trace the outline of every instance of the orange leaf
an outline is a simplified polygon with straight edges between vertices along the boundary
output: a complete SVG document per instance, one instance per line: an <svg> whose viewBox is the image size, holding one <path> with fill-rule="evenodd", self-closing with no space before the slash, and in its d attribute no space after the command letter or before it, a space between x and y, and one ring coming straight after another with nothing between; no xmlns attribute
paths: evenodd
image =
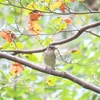
<svg viewBox="0 0 100 100"><path fill-rule="evenodd" d="M75 2L75 0L72 0L70 1Z"/></svg>
<svg viewBox="0 0 100 100"><path fill-rule="evenodd" d="M4 30L0 32L0 36L6 40L8 42L12 42L12 39L16 39L16 37L13 33L12 34L10 30Z"/></svg>
<svg viewBox="0 0 100 100"><path fill-rule="evenodd" d="M42 29L37 23L37 21L29 21L29 23L28 21L29 25L28 29L32 34L36 36L39 35Z"/></svg>
<svg viewBox="0 0 100 100"><path fill-rule="evenodd" d="M65 4L61 4L61 6L59 7L62 12L65 12Z"/></svg>
<svg viewBox="0 0 100 100"><path fill-rule="evenodd" d="M35 10L29 14L29 17L31 21L37 21L40 16L42 16L42 13L39 11Z"/></svg>
<svg viewBox="0 0 100 100"><path fill-rule="evenodd" d="M23 66L22 65L22 64L15 62L10 66L10 72L14 75L16 75L24 70Z"/></svg>
<svg viewBox="0 0 100 100"><path fill-rule="evenodd" d="M64 21L68 24L72 24L72 20L70 18L66 18Z"/></svg>

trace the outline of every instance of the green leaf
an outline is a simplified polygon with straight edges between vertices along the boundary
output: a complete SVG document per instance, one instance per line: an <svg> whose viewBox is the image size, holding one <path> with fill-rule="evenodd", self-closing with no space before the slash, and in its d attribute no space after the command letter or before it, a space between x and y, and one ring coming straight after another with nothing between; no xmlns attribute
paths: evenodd
<svg viewBox="0 0 100 100"><path fill-rule="evenodd" d="M0 0L0 2L5 2L7 0Z"/></svg>
<svg viewBox="0 0 100 100"><path fill-rule="evenodd" d="M11 44L12 43L7 42L1 47L4 49L8 49Z"/></svg>
<svg viewBox="0 0 100 100"><path fill-rule="evenodd" d="M14 92L14 97L17 97L15 98L20 97L26 92L27 88L25 86L24 89L18 88L17 87L15 91ZM17 84L19 86L24 86L24 83L23 85L19 84L21 85Z"/></svg>
<svg viewBox="0 0 100 100"><path fill-rule="evenodd" d="M24 49L24 45L20 42L16 42L16 45L18 49Z"/></svg>
<svg viewBox="0 0 100 100"><path fill-rule="evenodd" d="M51 1L52 0L45 0L45 1L48 5Z"/></svg>
<svg viewBox="0 0 100 100"><path fill-rule="evenodd" d="M62 18L60 17L58 17L52 20L50 20L50 24L52 28L53 27L56 31L57 32L58 32L65 29L67 25L67 23L62 21Z"/></svg>
<svg viewBox="0 0 100 100"><path fill-rule="evenodd" d="M72 0L64 0L65 3L67 3L71 1Z"/></svg>
<svg viewBox="0 0 100 100"><path fill-rule="evenodd" d="M60 24L62 20L62 18L61 17L57 17L57 18L50 20L50 22L52 25L56 25L55 26Z"/></svg>
<svg viewBox="0 0 100 100"><path fill-rule="evenodd" d="M49 38L46 38L43 43L44 46L48 46L50 43L51 42L53 41Z"/></svg>
<svg viewBox="0 0 100 100"><path fill-rule="evenodd" d="M32 12L32 10L38 10L38 5L35 2L32 2L28 4L27 7L26 7L27 9L25 9L25 12L27 16L30 12ZM28 10L29 9L29 10Z"/></svg>
<svg viewBox="0 0 100 100"><path fill-rule="evenodd" d="M13 24L15 20L14 17L15 16L9 15L5 17L5 19L7 22L7 23L11 24L12 22Z"/></svg>
<svg viewBox="0 0 100 100"><path fill-rule="evenodd" d="M62 0L60 0L53 2L50 6L51 11L52 10L56 10L55 9L60 7L62 3Z"/></svg>
<svg viewBox="0 0 100 100"><path fill-rule="evenodd" d="M49 10L48 7L44 6L40 7L40 10L43 11L48 11Z"/></svg>
<svg viewBox="0 0 100 100"><path fill-rule="evenodd" d="M50 86L54 86L57 80L55 77L47 77L46 82L47 85Z"/></svg>
<svg viewBox="0 0 100 100"><path fill-rule="evenodd" d="M47 25L46 29L42 30L45 32L43 33L49 34L53 34L55 29L50 25Z"/></svg>
<svg viewBox="0 0 100 100"><path fill-rule="evenodd" d="M60 24L57 31L58 32L62 30L66 29L67 24L64 22Z"/></svg>
<svg viewBox="0 0 100 100"><path fill-rule="evenodd" d="M25 55L28 60L33 62L35 62L33 63L38 62L38 58L33 54L27 54Z"/></svg>

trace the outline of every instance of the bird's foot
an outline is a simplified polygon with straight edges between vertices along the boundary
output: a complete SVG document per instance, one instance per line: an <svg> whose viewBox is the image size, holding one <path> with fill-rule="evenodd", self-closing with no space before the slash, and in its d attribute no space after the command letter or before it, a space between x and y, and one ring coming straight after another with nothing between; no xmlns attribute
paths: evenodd
<svg viewBox="0 0 100 100"><path fill-rule="evenodd" d="M49 72L50 73L51 73L53 72L51 71L56 69L46 67L45 70Z"/></svg>

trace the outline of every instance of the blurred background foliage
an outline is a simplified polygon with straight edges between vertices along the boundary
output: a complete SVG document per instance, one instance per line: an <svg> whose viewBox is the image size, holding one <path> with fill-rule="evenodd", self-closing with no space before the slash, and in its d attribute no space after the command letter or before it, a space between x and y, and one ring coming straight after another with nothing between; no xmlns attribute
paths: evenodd
<svg viewBox="0 0 100 100"><path fill-rule="evenodd" d="M32 2L36 2L38 6L38 10L46 11L48 12L48 9L45 9L45 5L50 2L50 0L16 0L0 0L0 31L5 30L10 30L16 35L17 39L17 40L10 43L6 42L1 36L0 39L0 47L2 50L15 50L19 49L24 50L30 50L34 49L34 50L48 46L49 43L53 41L58 41L69 37L76 33L79 28L83 26L100 20L99 13L88 14L64 15L52 13L43 13L43 14L44 15L39 18L38 23L41 27L43 31L38 35L40 36L35 36L29 32L27 28L28 26L29 16L26 12L24 8L25 7ZM33 70L25 66L24 67L24 71L23 71L19 74L17 76L13 76L9 71L10 66L12 62L5 59L0 59L0 65L1 63L0 70L0 100L55 100L67 100L65 99L72 100L99 100L100 96L96 93L93 92L89 90L87 90L81 87L75 83L69 80L49 75ZM100 41L99 37L94 36L86 32L84 32L80 37L68 43L67 43L57 46L60 52L60 53L65 61L64 61L59 57L59 53L56 51L57 56L57 60L56 69L60 71L67 71L72 74L84 81L100 86L100 56L100 50L99 52L100 45ZM43 53L36 53L32 54L20 54L16 55L31 62L33 62L37 64L44 65L43 60ZM84 12L89 11L83 6L83 2L74 1L76 2L70 2L69 0L65 0L66 4L72 9L73 9L78 12ZM62 25L61 28L57 28L57 24L58 25L62 23L60 21L65 19L66 18L70 17L71 15L72 23L71 25ZM99 26L92 29L88 29L95 33L99 35L100 35L100 26ZM19 6L23 7L21 8L20 8L13 6L13 4ZM62 27L65 27L64 31L60 32ZM60 13L62 12L57 9L54 11ZM75 31L68 31L70 30L77 30ZM99 5L99 2L96 4Z"/></svg>

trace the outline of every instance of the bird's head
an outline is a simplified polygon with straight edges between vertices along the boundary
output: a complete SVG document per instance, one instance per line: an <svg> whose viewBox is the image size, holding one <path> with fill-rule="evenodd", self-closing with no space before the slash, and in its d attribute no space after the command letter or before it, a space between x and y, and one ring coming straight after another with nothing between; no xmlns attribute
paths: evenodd
<svg viewBox="0 0 100 100"><path fill-rule="evenodd" d="M58 48L54 47L56 46L50 44L47 48L47 50L53 50L53 51Z"/></svg>

